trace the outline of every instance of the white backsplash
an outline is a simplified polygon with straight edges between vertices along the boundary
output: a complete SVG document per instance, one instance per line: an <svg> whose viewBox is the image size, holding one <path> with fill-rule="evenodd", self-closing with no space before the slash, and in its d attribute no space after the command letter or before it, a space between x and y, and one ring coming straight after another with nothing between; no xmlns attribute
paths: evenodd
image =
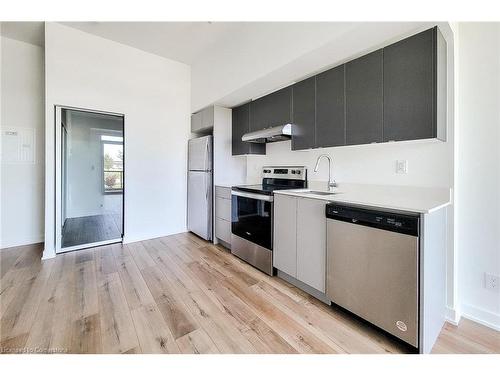
<svg viewBox="0 0 500 375"><path fill-rule="evenodd" d="M433 140L419 141L397 142L317 149L302 151L291 151L291 141L286 141L267 144L267 150L266 155L253 155L247 157L247 181L260 180L262 166L306 166L308 170L308 179L310 183L319 181L325 184L328 179L328 160L322 160L317 174L313 170L319 155L327 153L332 159L332 179L341 182L387 185L405 185L435 187L452 187L453 178L452 143ZM408 160L408 174L396 174L396 160Z"/></svg>

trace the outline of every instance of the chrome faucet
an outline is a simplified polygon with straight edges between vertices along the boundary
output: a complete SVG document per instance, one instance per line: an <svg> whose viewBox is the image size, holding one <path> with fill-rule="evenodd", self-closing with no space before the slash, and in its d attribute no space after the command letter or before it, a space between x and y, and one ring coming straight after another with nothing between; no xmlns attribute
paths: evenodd
<svg viewBox="0 0 500 375"><path fill-rule="evenodd" d="M318 157L314 170L314 172L317 172L319 167L319 164L322 158L324 157L328 159L328 164L329 172L328 179L328 183L327 187L328 191L333 191L333 187L337 187L337 183L331 178L331 160L330 156L326 154L323 154Z"/></svg>

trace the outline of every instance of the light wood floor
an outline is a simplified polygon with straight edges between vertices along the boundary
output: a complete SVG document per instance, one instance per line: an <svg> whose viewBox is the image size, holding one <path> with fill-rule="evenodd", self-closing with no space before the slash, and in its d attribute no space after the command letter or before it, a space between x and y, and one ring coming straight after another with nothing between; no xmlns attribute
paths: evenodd
<svg viewBox="0 0 500 375"><path fill-rule="evenodd" d="M68 253L41 263L41 245L5 249L0 252L0 311L1 315L0 352L124 353L399 353L407 351L399 343L345 313L327 306L276 277L271 278L234 257L222 248L211 245L190 234L181 234L127 245L115 245ZM434 349L435 353L500 353L500 333L463 319L459 327L445 326Z"/></svg>

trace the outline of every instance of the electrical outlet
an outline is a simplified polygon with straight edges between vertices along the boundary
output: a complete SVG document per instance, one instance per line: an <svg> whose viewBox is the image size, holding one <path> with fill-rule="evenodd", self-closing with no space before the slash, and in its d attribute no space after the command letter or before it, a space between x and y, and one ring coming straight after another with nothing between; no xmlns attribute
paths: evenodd
<svg viewBox="0 0 500 375"><path fill-rule="evenodd" d="M397 160L396 163L396 173L401 174L407 174L408 170L408 161L406 160Z"/></svg>
<svg viewBox="0 0 500 375"><path fill-rule="evenodd" d="M485 288L489 290L493 290L494 291L499 292L500 288L500 276L487 273L484 274L485 278Z"/></svg>

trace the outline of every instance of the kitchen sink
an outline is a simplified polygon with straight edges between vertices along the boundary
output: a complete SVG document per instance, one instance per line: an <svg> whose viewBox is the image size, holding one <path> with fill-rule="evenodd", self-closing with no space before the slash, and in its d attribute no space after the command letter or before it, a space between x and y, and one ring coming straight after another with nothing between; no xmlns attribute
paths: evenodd
<svg viewBox="0 0 500 375"><path fill-rule="evenodd" d="M302 194L323 195L331 195L338 194L335 192L317 191L311 191L313 190L309 191L302 192Z"/></svg>

